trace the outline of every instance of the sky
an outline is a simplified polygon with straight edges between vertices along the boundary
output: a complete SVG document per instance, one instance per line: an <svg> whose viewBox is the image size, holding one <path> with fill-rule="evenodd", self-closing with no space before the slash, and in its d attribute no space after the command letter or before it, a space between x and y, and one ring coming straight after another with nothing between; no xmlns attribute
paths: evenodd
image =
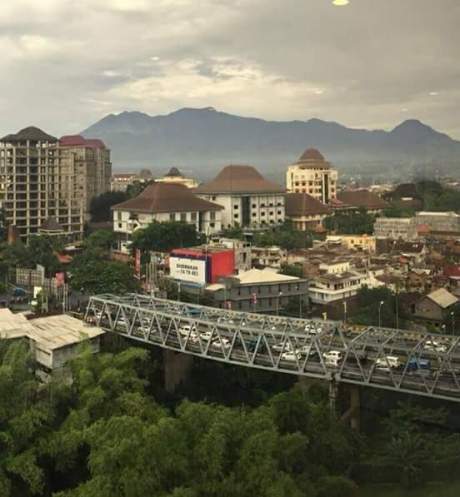
<svg viewBox="0 0 460 497"><path fill-rule="evenodd" d="M5 0L0 10L0 50L2 61L0 83L0 133L14 132L28 125L36 125L55 135L79 132L108 114L136 110L153 115L169 113L183 107L212 107L229 113L275 120L307 120L314 117L339 122L350 127L391 129L405 119L416 118L460 140L460 28L460 0Z"/></svg>

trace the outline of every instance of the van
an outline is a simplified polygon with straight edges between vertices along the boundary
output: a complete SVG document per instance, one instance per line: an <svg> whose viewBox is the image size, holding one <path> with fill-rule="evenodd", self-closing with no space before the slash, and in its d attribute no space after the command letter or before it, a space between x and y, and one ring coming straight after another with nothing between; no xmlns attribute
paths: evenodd
<svg viewBox="0 0 460 497"><path fill-rule="evenodd" d="M385 357L377 359L375 364L377 369L384 370L395 369L399 367L400 365L399 357L395 356L385 356Z"/></svg>

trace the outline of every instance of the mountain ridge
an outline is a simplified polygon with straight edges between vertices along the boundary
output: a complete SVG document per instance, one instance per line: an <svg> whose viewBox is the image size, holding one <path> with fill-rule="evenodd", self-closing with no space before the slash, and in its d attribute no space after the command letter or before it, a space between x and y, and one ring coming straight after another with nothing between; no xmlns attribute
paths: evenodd
<svg viewBox="0 0 460 497"><path fill-rule="evenodd" d="M231 163L252 164L269 176L278 177L284 173L286 166L296 160L307 147L318 148L328 160L345 172L377 174L382 165L397 166L399 174L412 174L418 169L448 172L457 168L460 163L460 142L416 119L407 119L390 130L350 128L340 123L313 118L307 120L273 121L230 114L211 107L197 108L184 107L167 114L153 116L139 111L124 111L118 114L109 114L82 131L82 135L102 138L112 150L114 169L137 169L141 167L149 167L158 175L173 165L188 170L205 179L212 176L225 165Z"/></svg>

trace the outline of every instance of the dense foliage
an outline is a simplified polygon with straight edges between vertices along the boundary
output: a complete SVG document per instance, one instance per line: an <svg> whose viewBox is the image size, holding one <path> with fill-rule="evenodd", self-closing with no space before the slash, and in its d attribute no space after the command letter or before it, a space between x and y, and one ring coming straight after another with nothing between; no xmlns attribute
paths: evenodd
<svg viewBox="0 0 460 497"><path fill-rule="evenodd" d="M178 247L189 247L198 245L204 241L203 236L197 231L195 226L184 222L173 221L160 223L155 221L143 229L139 229L134 232L132 246L145 252L154 251L166 252Z"/></svg>
<svg viewBox="0 0 460 497"><path fill-rule="evenodd" d="M372 234L373 232L375 220L376 216L368 213L365 209L359 209L359 210L347 212L338 212L325 218L323 224L328 231L333 231L338 234Z"/></svg>
<svg viewBox="0 0 460 497"><path fill-rule="evenodd" d="M90 206L91 221L96 222L106 222L111 221L112 217L111 211L111 207L128 199L127 193L118 191L112 192L107 192L100 195L92 199Z"/></svg>
<svg viewBox="0 0 460 497"><path fill-rule="evenodd" d="M427 211L453 211L460 212L460 191L442 187L442 185L435 181L427 180L423 181L420 181L416 184L417 192L420 196L423 202L423 208Z"/></svg>
<svg viewBox="0 0 460 497"><path fill-rule="evenodd" d="M290 222L286 222L282 225L262 232L255 233L253 241L253 245L262 247L271 246L278 246L284 249L291 250L295 249L310 248L312 245L312 233L295 230Z"/></svg>
<svg viewBox="0 0 460 497"><path fill-rule="evenodd" d="M146 496L243 497L299 497L324 495L324 488L339 488L335 495L346 497L353 495L355 486L343 476L356 455L357 445L351 433L328 412L327 398L312 400L299 388L279 394L256 408L233 408L199 402L181 401L172 412L160 406L148 392L143 372L149 363L147 351L140 349L128 349L120 353L92 355L87 349L72 365L73 383L53 382L46 386L40 386L31 372L24 349L19 343L0 351L0 422L2 426L2 451L0 459L0 494L4 497L50 496L69 497L142 497Z"/></svg>

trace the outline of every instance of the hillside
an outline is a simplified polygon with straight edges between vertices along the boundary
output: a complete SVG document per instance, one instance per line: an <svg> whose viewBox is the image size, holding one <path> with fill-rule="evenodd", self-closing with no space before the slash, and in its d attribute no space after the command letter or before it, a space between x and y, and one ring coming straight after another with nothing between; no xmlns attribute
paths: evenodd
<svg viewBox="0 0 460 497"><path fill-rule="evenodd" d="M429 175L439 172L456 171L460 163L460 143L416 120L407 120L390 131L351 129L337 123L313 119L306 121L277 122L237 116L218 111L212 108L196 109L185 108L166 115L152 116L139 112L123 112L117 115L108 115L82 132L86 136L102 138L112 150L114 170L127 170L147 167L159 174L176 165L191 174L204 178L210 177L224 165L231 163L253 164L271 177L281 177L286 166L297 158L305 148L312 146L321 150L327 159L346 172L352 173L363 172L374 174L385 170L385 174L410 175L416 170L423 170Z"/></svg>

